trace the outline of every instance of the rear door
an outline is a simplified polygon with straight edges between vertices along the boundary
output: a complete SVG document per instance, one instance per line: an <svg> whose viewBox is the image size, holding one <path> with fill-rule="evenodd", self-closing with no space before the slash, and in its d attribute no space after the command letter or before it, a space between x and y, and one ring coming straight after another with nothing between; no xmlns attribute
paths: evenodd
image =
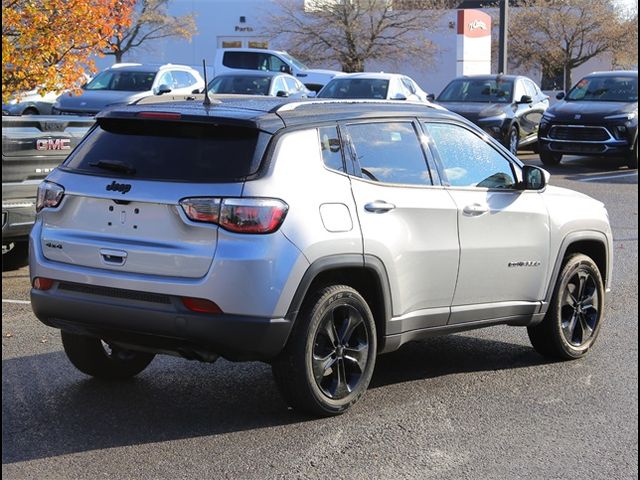
<svg viewBox="0 0 640 480"><path fill-rule="evenodd" d="M427 165L422 137L414 121L403 119L342 125L342 129L352 148L356 176L352 178L352 190L356 203L363 236L364 253L379 258L385 264L391 288L394 321L389 325L387 334L396 334L404 331L446 324L454 291L458 265L457 209L455 204L445 189L439 186L438 174Z"/></svg>
<svg viewBox="0 0 640 480"><path fill-rule="evenodd" d="M206 275L215 254L218 228L215 224L189 220L180 204L180 200L207 197L235 197L241 195L244 177L257 171L269 135L247 127L231 127L220 125L136 119L107 119L99 119L100 124L62 166L60 175L52 180L63 184L65 195L60 208L44 211L41 241L44 254L49 260L81 266L142 274L190 278L198 278Z"/></svg>

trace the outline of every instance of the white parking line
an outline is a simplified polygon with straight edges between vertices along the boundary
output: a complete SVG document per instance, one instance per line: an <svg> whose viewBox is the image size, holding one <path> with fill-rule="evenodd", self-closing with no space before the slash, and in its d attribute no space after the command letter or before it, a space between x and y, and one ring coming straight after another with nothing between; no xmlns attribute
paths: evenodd
<svg viewBox="0 0 640 480"><path fill-rule="evenodd" d="M28 304L32 303L30 301L20 300L2 299L2 303L6 303L21 304Z"/></svg>
<svg viewBox="0 0 640 480"><path fill-rule="evenodd" d="M631 173L624 173L620 174L616 173L607 175L606 176L592 177L580 179L579 181L586 182L608 179L613 179L626 177L633 176L637 176L638 174L637 172L633 172Z"/></svg>

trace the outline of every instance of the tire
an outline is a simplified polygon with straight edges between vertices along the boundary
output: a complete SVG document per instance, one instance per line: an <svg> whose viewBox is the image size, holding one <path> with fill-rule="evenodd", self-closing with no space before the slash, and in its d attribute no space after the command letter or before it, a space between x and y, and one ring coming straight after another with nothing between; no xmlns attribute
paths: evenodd
<svg viewBox="0 0 640 480"><path fill-rule="evenodd" d="M23 111L22 115L39 115L39 111L36 108L32 107L28 107Z"/></svg>
<svg viewBox="0 0 640 480"><path fill-rule="evenodd" d="M277 384L285 400L295 409L317 416L333 416L344 413L361 398L368 386L374 370L377 347L375 323L370 309L363 297L353 288L341 284L318 289L308 296L296 321L285 349L272 364L272 370Z"/></svg>
<svg viewBox="0 0 640 480"><path fill-rule="evenodd" d="M2 271L8 271L15 270L28 265L28 242L24 241L17 242L14 242L6 246L6 250L3 244L2 265Z"/></svg>
<svg viewBox="0 0 640 480"><path fill-rule="evenodd" d="M505 140L505 145L508 150L515 156L517 156L519 145L519 131L518 127L514 123L510 128L507 136Z"/></svg>
<svg viewBox="0 0 640 480"><path fill-rule="evenodd" d="M604 313L604 288L600 271L591 258L582 254L572 254L566 261L557 280L548 312L541 323L528 329L528 334L534 349L545 357L564 360L575 359L584 356L593 345L599 333Z"/></svg>
<svg viewBox="0 0 640 480"><path fill-rule="evenodd" d="M141 372L148 366L155 356L154 354L127 350L105 344L101 339L61 331L61 336L64 349L67 356L71 362L77 369L86 374L94 377L111 380L126 379L134 376Z"/></svg>
<svg viewBox="0 0 640 480"><path fill-rule="evenodd" d="M635 143L634 148L627 157L626 159L626 163L629 168L632 169L636 170L638 167L638 143L637 138Z"/></svg>
<svg viewBox="0 0 640 480"><path fill-rule="evenodd" d="M562 158L562 154L553 152L539 151L539 156L542 163L546 166L554 166L559 164Z"/></svg>

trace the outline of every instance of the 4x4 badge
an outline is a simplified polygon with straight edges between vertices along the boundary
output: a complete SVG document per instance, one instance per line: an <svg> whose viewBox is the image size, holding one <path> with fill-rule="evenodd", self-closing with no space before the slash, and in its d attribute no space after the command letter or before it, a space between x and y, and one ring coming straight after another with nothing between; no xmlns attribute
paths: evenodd
<svg viewBox="0 0 640 480"><path fill-rule="evenodd" d="M112 183L106 186L106 190L109 191L118 191L124 194L130 191L130 190L132 186L129 184L121 184L114 181Z"/></svg>

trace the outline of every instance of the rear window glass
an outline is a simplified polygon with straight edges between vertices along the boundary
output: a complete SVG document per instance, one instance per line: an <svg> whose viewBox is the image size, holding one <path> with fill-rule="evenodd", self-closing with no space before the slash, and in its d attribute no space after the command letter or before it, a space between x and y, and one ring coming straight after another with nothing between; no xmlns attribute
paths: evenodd
<svg viewBox="0 0 640 480"><path fill-rule="evenodd" d="M342 79L332 79L319 93L317 98L363 99L386 99L389 85L389 81L382 79L355 79L346 78Z"/></svg>
<svg viewBox="0 0 640 480"><path fill-rule="evenodd" d="M180 181L205 183L239 180L257 172L266 142L257 130L251 128L153 121L129 120L109 121L105 119L100 124L68 158L63 168L79 172L100 175L115 175L148 180Z"/></svg>

